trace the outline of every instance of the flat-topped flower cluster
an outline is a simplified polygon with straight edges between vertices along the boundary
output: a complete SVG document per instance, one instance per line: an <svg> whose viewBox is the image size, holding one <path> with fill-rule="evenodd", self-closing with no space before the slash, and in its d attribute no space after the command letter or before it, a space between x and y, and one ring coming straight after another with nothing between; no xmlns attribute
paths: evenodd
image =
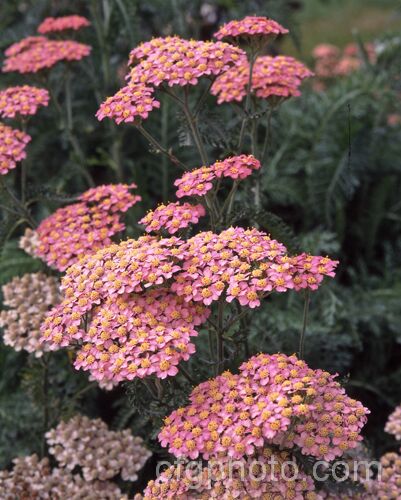
<svg viewBox="0 0 401 500"><path fill-rule="evenodd" d="M64 300L50 312L42 327L43 340L50 343L53 348L83 343L75 365L89 370L95 378L119 381L154 374L160 378L177 373L177 365L182 360L187 360L195 350L188 338L197 334L195 327L204 323L209 313L207 306L222 298L228 302L237 299L242 306L257 307L265 295L274 291L283 292L289 289L317 289L325 275L334 276L334 269L337 263L327 258L310 256L305 254L293 257L288 256L285 247L257 229L230 228L220 233L202 232L186 241L176 237L164 238L144 236L136 240L129 240L102 249L86 257L68 269L62 281ZM86 330L81 326L89 313L90 321L86 321Z"/></svg>
<svg viewBox="0 0 401 500"><path fill-rule="evenodd" d="M196 387L190 395L190 405L175 411L165 419L165 424L159 435L159 440L173 455L190 459L201 457L207 460L224 456L240 459L245 456L251 456L266 443L276 444L289 449L297 446L303 454L330 461L357 445L362 439L359 432L366 421L367 409L359 402L348 397L342 387L334 380L334 376L321 370L313 370L295 356L261 354L251 358L240 366L238 376L227 371L216 378L205 382Z"/></svg>
<svg viewBox="0 0 401 500"><path fill-rule="evenodd" d="M261 99L278 98L286 98L300 95L300 86L305 79L314 75L304 64L289 56L261 56L256 59L253 68L251 90L252 94ZM211 88L211 93L217 96L218 105L225 102L241 101L246 97L248 88L249 80L250 65L246 57L242 57L238 63L216 79Z"/></svg>
<svg viewBox="0 0 401 500"><path fill-rule="evenodd" d="M118 184L101 186L88 190L78 197L78 202L59 209L41 222L35 232L37 240L37 244L33 251L36 256L41 258L50 266L63 271L76 262L84 255L95 252L99 249L112 243L111 237L124 230L125 225L120 216L142 198L129 192L137 187L135 184Z"/></svg>
<svg viewBox="0 0 401 500"><path fill-rule="evenodd" d="M39 107L48 105L49 99L49 92L45 89L34 87L27 85L10 87L0 91L0 116L8 118L13 118L17 115L25 116L30 115L35 115Z"/></svg>
<svg viewBox="0 0 401 500"><path fill-rule="evenodd" d="M10 127L0 122L0 175L4 175L16 167L16 163L26 158L26 153L25 149L27 144L31 141L31 137L23 131Z"/></svg>

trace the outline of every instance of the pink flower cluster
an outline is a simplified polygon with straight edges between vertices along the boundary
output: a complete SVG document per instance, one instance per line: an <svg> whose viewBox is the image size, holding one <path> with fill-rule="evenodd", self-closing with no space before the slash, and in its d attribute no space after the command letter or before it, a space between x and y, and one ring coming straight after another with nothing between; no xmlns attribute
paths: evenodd
<svg viewBox="0 0 401 500"><path fill-rule="evenodd" d="M17 129L14 129L1 123L0 124L0 175L4 175L16 167L16 163L22 160L26 157L25 147L30 142L31 138L29 135Z"/></svg>
<svg viewBox="0 0 401 500"><path fill-rule="evenodd" d="M160 106L159 102L152 97L156 88L164 84L169 86L180 85L178 86L196 85L200 77L207 76L211 77L220 74L236 63L243 54L241 50L228 44L220 42L207 42L183 39L177 36L163 38L155 38L148 42L144 42L130 52L130 64L134 64L127 78L129 83L113 96L106 99L97 112L97 116L100 121L105 117L112 118L116 123L127 122L132 122L136 119L146 119L151 110Z"/></svg>
<svg viewBox="0 0 401 500"><path fill-rule="evenodd" d="M138 479L137 472L142 468L152 453L144 447L143 440L139 437L133 436L130 430L113 431L108 428L107 424L100 419L91 419L82 415L77 415L66 422L62 421L54 428L45 434L46 440L49 446L49 451L55 458L60 466L72 471L78 466L81 470L84 479L89 482L96 480L109 480L120 474L124 481L134 481Z"/></svg>
<svg viewBox="0 0 401 500"><path fill-rule="evenodd" d="M229 22L224 25L213 36L219 40L225 39L234 40L246 38L259 37L267 38L269 39L274 38L279 35L287 34L288 30L275 21L266 17L248 16L240 20L234 20Z"/></svg>
<svg viewBox="0 0 401 500"><path fill-rule="evenodd" d="M367 409L359 402L348 397L333 376L321 370L313 370L295 356L261 354L251 358L240 366L239 374L235 375L228 371L213 379L202 383L191 392L189 405L174 411L166 420L158 439L174 456L194 459L200 456L206 460L224 455L238 460L245 456L251 456L266 444L278 444L283 448L290 449L297 445L303 454L330 461L343 454L346 450L356 447L361 440L360 431L366 421Z"/></svg>
<svg viewBox="0 0 401 500"><path fill-rule="evenodd" d="M97 380L112 380L116 382L137 377L141 378L154 374L160 378L176 374L179 361L188 359L195 349L189 338L198 334L193 327L203 323L210 313L205 307L189 303L167 290L161 288L145 290L153 285L161 285L179 269L177 262L182 253L175 238L160 240L145 235L137 240L130 240L103 249L68 269L63 281L65 299L60 305L52 310L42 326L43 340L50 342L52 349L72 344L83 343L74 366L90 371ZM81 327L81 321L86 313L92 310L91 320L85 332Z"/></svg>
<svg viewBox="0 0 401 500"><path fill-rule="evenodd" d="M78 354L74 365L76 369L88 370L96 380L119 382L125 380L131 380L136 377L143 378L153 375L162 379L168 376L175 376L178 372L178 363L185 361L195 352L195 346L190 342L190 338L198 334L194 327L203 324L210 312L204 307L187 302L163 288L146 292L140 295L124 295L116 299L109 299L93 313L88 329L88 333L70 328L70 342L75 343L80 341L84 342Z"/></svg>
<svg viewBox="0 0 401 500"><path fill-rule="evenodd" d="M314 75L304 64L289 56L261 56L256 59L253 70L252 77L252 91L257 98L266 99L272 97L286 98L300 95L299 88L303 80ZM224 102L241 101L246 97L249 81L249 73L250 69L248 60L243 57L237 65L218 77L211 88L211 93L218 97L218 105Z"/></svg>
<svg viewBox="0 0 401 500"><path fill-rule="evenodd" d="M186 241L173 237L163 239L147 236L134 240L129 240L103 248L96 253L87 255L68 269L62 283L64 301L50 312L42 326L43 341L49 342L54 349L74 343L84 343L77 362L77 366L91 371L97 379L107 378L116 381L131 378L129 371L135 376L146 376L154 373L159 377L175 373L178 362L190 353L189 338L197 333L190 329L204 322L209 312L204 307L198 308L191 302L201 302L206 306L219 299L223 293L226 301L231 302L235 298L243 305L256 308L264 296L274 290L282 292L292 288L298 290L305 288L317 289L325 275L333 276L337 263L327 258L310 256L305 254L289 257L284 246L256 229L229 228L221 233L203 232ZM166 303L170 302L178 319L187 318L184 329L164 317L164 312L155 305L154 318L149 324L135 304L154 301L153 293L166 294ZM84 331L81 325L87 313L91 313L91 320ZM160 326L163 331L164 343L157 339L158 331L155 327ZM143 342L138 345L138 335L142 335ZM120 311L120 304L123 311L128 308L129 315ZM145 362L141 360L140 351L146 357ZM169 291L161 290L167 283ZM182 345L177 349L177 341Z"/></svg>
<svg viewBox="0 0 401 500"><path fill-rule="evenodd" d="M47 90L25 85L22 86L10 87L0 92L0 116L9 118L13 118L17 115L27 116L36 114L39 107L42 106L47 106L49 101L49 94Z"/></svg>
<svg viewBox="0 0 401 500"><path fill-rule="evenodd" d="M243 179L251 175L254 170L260 169L261 165L259 161L253 155L241 155L227 158L221 161L220 160L209 166L204 166L184 173L182 177L176 180L174 184L178 189L176 193L178 198L186 196L203 196L213 188L213 181L218 178L227 177L235 180L239 179Z"/></svg>
<svg viewBox="0 0 401 500"><path fill-rule="evenodd" d="M107 98L101 105L95 116L101 121L106 117L111 118L118 124L122 122L128 123L133 122L138 118L146 119L152 110L160 107L160 102L153 98L154 89L141 83L131 84L124 87L112 96Z"/></svg>
<svg viewBox="0 0 401 500"><path fill-rule="evenodd" d="M144 83L148 86L158 87L162 84L166 84L170 87L177 85L181 86L196 85L202 76L217 76L235 64L244 53L238 48L222 42L200 41L183 39L177 36L162 38L156 38L143 43L130 52L130 64L134 64L128 77L132 83Z"/></svg>
<svg viewBox="0 0 401 500"><path fill-rule="evenodd" d="M39 244L34 253L46 262L60 271L64 270L77 261L84 255L95 252L101 247L111 244L111 237L126 228L119 215L126 211L140 200L139 196L131 194L130 190L136 187L135 183L114 185L98 186L87 191L79 197L79 202L59 209L54 213L42 221L36 231L39 239Z"/></svg>
<svg viewBox="0 0 401 500"><path fill-rule="evenodd" d="M333 277L337 262L327 258L303 254L293 257L287 256L285 246L270 238L266 233L252 229L247 230L237 227L228 229L218 234L207 232L199 233L187 241L185 247L185 260L181 270L176 276L171 289L187 300L202 301L206 306L217 300L224 292L227 302L237 299L242 306L258 307L262 298L273 291L284 292L290 289L300 290L306 288L317 290L325 275Z"/></svg>
<svg viewBox="0 0 401 500"><path fill-rule="evenodd" d="M84 27L90 26L89 20L82 16L76 15L69 15L71 16L53 17L48 17L41 23L37 29L38 33L44 34L52 32L58 32L68 30L78 30Z"/></svg>
<svg viewBox="0 0 401 500"><path fill-rule="evenodd" d="M401 405L399 405L391 414L389 417L387 422L385 426L385 431L390 434L394 435L397 441L401 441Z"/></svg>
<svg viewBox="0 0 401 500"><path fill-rule="evenodd" d="M315 47L313 51L313 56L315 59L315 72L318 77L324 79L330 79L339 76L345 76L359 69L363 63L358 46L354 42L345 47L343 51L331 44L322 44ZM376 61L376 51L373 44L367 43L364 47L370 62L373 63Z"/></svg>
<svg viewBox="0 0 401 500"><path fill-rule="evenodd" d="M89 55L91 50L90 46L71 40L50 40L42 36L33 37L31 36L10 46L5 52L6 56L3 67L3 72L9 72L16 71L20 73L35 73L42 70L51 68L60 61L77 61Z"/></svg>
<svg viewBox="0 0 401 500"><path fill-rule="evenodd" d="M191 470L190 466L185 462L169 468L162 472L157 479L149 482L143 494L135 496L133 500L157 500L161 499L172 500L205 500L210 499L229 500L242 498L248 500L252 498L271 500L269 499L315 500L319 498L315 492L315 486L312 478L301 471L294 480L284 480L279 471L284 470L290 477L291 471L286 469L287 464L294 460L293 456L286 451L275 450L269 447L264 447L252 456L236 461L225 460L222 458L215 462L211 461L202 471L195 467Z"/></svg>
<svg viewBox="0 0 401 500"><path fill-rule="evenodd" d="M154 211L149 211L147 215L139 221L140 224L144 224L146 227L146 232L160 231L161 229L165 229L170 234L174 234L179 230L187 227L191 224L196 224L199 220L199 218L205 216L206 212L202 205L192 205L188 203L181 204L178 202L174 203L170 203L166 205L162 204L157 207Z"/></svg>

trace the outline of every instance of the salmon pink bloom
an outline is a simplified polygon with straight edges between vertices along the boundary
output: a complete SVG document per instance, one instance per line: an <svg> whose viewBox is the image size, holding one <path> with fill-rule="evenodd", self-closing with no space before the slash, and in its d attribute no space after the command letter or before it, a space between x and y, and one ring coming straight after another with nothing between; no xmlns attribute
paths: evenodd
<svg viewBox="0 0 401 500"><path fill-rule="evenodd" d="M255 96L262 99L267 99L274 96L287 98L293 96L300 96L299 88L303 80L314 75L305 65L293 58L288 56L261 56L256 59L253 70L252 79L252 91ZM233 68L231 68L217 78L211 89L211 93L218 97L218 105L224 102L241 101L246 97L249 80L249 61L245 58L241 58L238 64Z"/></svg>
<svg viewBox="0 0 401 500"><path fill-rule="evenodd" d="M179 230L187 227L191 224L195 224L200 220L198 219L206 214L204 207L201 205L192 205L188 203L181 204L177 202L178 203L172 203L159 205L154 211L150 211L146 216L139 221L140 224L144 224L146 227L146 232L151 232L158 231L165 228L169 234L173 234Z"/></svg>
<svg viewBox="0 0 401 500"><path fill-rule="evenodd" d="M0 92L0 116L9 118L13 118L17 115L25 116L37 114L36 113L39 107L48 105L49 99L49 94L47 90L26 85L22 86L10 87Z"/></svg>
<svg viewBox="0 0 401 500"><path fill-rule="evenodd" d="M310 369L305 362L294 356L261 354L251 358L240 366L238 376L226 371L220 376L202 383L191 392L189 405L175 411L165 419L165 424L159 435L159 442L178 458L194 458L197 453L206 460L224 455L237 459L253 455L257 448L271 444L278 444L284 448L290 449L296 446L300 448L301 453L326 460L331 460L356 446L362 439L360 431L366 421L367 409L360 403L348 397L333 376L321 370Z"/></svg>
<svg viewBox="0 0 401 500"><path fill-rule="evenodd" d="M220 28L213 36L219 40L225 40L237 42L247 40L254 38L260 38L268 40L276 38L279 35L287 34L288 30L275 21L266 17L248 16L240 20L234 20L227 23Z"/></svg>
<svg viewBox="0 0 401 500"><path fill-rule="evenodd" d="M90 25L89 20L82 16L76 15L69 15L71 16L52 17L48 17L41 23L37 29L38 33L44 34L54 32L58 32L68 30L73 30L75 31Z"/></svg>
<svg viewBox="0 0 401 500"><path fill-rule="evenodd" d="M59 62L78 61L90 54L91 47L87 45L71 40L50 40L42 36L36 37L29 37L9 47L6 52L6 57L3 67L3 72L10 72L15 71L21 73L35 73L42 70L51 68Z"/></svg>
<svg viewBox="0 0 401 500"><path fill-rule="evenodd" d="M84 255L95 252L102 247L111 244L111 237L125 229L125 225L122 221L120 214L125 212L140 200L139 196L129 193L136 185L119 184L119 185L100 186L88 190L79 197L79 202L59 209L40 223L36 231L39 243L34 253L46 262L57 269L63 271L76 262Z"/></svg>
<svg viewBox="0 0 401 500"><path fill-rule="evenodd" d="M4 175L16 167L16 163L22 160L26 157L26 153L25 149L27 144L30 142L31 138L29 135L17 129L14 129L0 122L0 175Z"/></svg>
<svg viewBox="0 0 401 500"><path fill-rule="evenodd" d="M105 117L112 118L118 125L122 122L128 123L133 122L138 119L146 119L151 111L155 108L160 108L160 102L153 98L154 88L148 87L141 83L137 84L130 84L121 89L113 96L107 98L101 105L95 116L102 121Z"/></svg>

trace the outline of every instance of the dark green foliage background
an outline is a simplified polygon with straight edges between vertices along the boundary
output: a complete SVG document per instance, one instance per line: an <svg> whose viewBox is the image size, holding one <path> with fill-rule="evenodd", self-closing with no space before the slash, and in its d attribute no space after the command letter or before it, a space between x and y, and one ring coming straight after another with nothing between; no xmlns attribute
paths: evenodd
<svg viewBox="0 0 401 500"><path fill-rule="evenodd" d="M339 373L349 392L372 410L364 433L375 457L395 448L393 440L383 432L384 424L393 407L401 402L401 234L401 127L387 125L387 115L400 112L400 69L401 31L381 35L378 65L365 65L362 70L331 85L327 92L317 93L307 86L300 97L287 102L274 114L272 140L263 171L263 211L255 213L248 190L238 199L231 223L249 225L256 223L292 249L332 255L340 260L338 276L313 295L306 339L306 358L310 365ZM144 201L131 210L126 234L136 237L140 231L135 222L148 209L164 199L173 199L173 179L180 174L163 158L155 154L133 128L97 121L94 115L101 101L121 86L129 50L142 40L158 35L177 34L188 37L210 37L217 24L231 18L256 13L275 18L291 29L295 43L303 45L297 36L297 2L282 0L237 2L226 0L208 2L217 6L215 22L207 23L200 13L203 1L177 0L106 0L70 1L30 0L3 2L0 8L0 51L21 38L34 33L39 21L48 15L78 13L90 17L93 25L78 38L94 47L90 59L72 67L74 132L82 152L71 149L64 126L51 106L32 120L28 129L33 138L29 148L29 197L35 199L34 212L39 221L88 186L85 168L96 183L136 181ZM77 411L104 418L113 428L130 427L163 456L155 438L162 416L184 402L190 387L184 380L182 395L167 381L163 382L166 397L160 402L153 401L141 384L131 383L108 394L88 385L86 375L72 370L66 351L49 357L49 426ZM43 425L42 362L0 344L0 467L8 466L13 456L41 450ZM289 293L271 298L241 326L249 332L252 352L296 352L303 311L303 295ZM210 97L202 114L201 130L215 159L228 153L239 126L228 106L216 107L214 98ZM1 221L0 285L15 276L44 268L17 248L17 238L23 231L4 210ZM198 161L174 108L164 100L160 110L153 113L146 125L166 145L172 145L175 152L194 167ZM40 83L34 76L0 75L0 87L21 83ZM50 74L51 86L62 103L66 99L59 67ZM208 366L193 358L190 363L199 381L209 376ZM18 173L13 171L10 177L17 187ZM234 342L233 359L242 348ZM144 476L152 475L152 461ZM204 346L198 345L199 357ZM7 195L1 193L3 204Z"/></svg>

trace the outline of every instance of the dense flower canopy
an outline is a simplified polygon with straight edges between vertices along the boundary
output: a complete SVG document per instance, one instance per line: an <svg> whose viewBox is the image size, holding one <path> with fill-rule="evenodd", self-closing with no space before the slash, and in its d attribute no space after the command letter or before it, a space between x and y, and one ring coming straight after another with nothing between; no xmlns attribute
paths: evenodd
<svg viewBox="0 0 401 500"><path fill-rule="evenodd" d="M246 455L251 456L267 443L274 443L288 449L298 446L303 454L327 460L340 456L348 449L356 447L361 440L360 431L366 420L367 409L360 403L348 397L333 376L321 370L313 370L295 356L261 354L253 357L241 365L238 376L227 371L216 378L202 383L193 390L190 396L190 403L187 407L176 410L167 418L159 436L161 444L168 447L170 452L176 456L193 459L200 456L207 460L220 455L240 459Z"/></svg>
<svg viewBox="0 0 401 500"><path fill-rule="evenodd" d="M144 42L130 52L130 64L133 65L127 77L128 83L113 96L107 98L101 105L96 115L100 121L105 117L112 118L118 124L122 122L132 122L138 119L146 119L151 109L158 108L160 104L153 96L155 89L163 84L169 87L178 86L196 85L201 77L208 77L217 76L235 64L244 53L238 48L222 42L207 42L183 39L177 36L171 36L163 38L155 38L148 42Z"/></svg>
<svg viewBox="0 0 401 500"><path fill-rule="evenodd" d="M246 38L251 38L253 37L270 39L282 34L287 34L288 30L275 21L266 17L248 16L240 20L234 20L227 23L220 28L215 34L215 38L222 40L224 39L236 41Z"/></svg>
<svg viewBox="0 0 401 500"><path fill-rule="evenodd" d="M314 75L304 64L289 56L261 56L257 58L253 68L251 89L255 96L259 98L266 99L272 96L283 97L300 96L299 87L304 79ZM241 101L246 97L249 80L249 61L245 58L241 58L240 62L234 67L228 70L217 78L211 89L211 94L218 96L218 103L237 101Z"/></svg>
<svg viewBox="0 0 401 500"><path fill-rule="evenodd" d="M200 233L187 241L172 237L163 239L147 236L106 247L87 257L68 269L62 283L64 301L50 312L42 326L43 340L50 343L53 349L77 343L82 346L74 366L90 371L95 378L118 381L154 374L160 378L177 373L180 360L187 360L195 350L188 340L197 333L194 327L203 323L209 314L207 307L223 295L227 302L237 299L242 306L257 307L264 296L274 290L282 292L292 288L298 290L304 288L317 289L325 275L333 276L336 263L327 258L304 255L289 257L284 246L256 229L231 228L219 234L208 232ZM92 317L85 331L80 324L89 311ZM168 282L170 289L164 289ZM196 302L204 303L199 307Z"/></svg>
<svg viewBox="0 0 401 500"><path fill-rule="evenodd" d="M4 175L16 167L16 163L26 158L26 153L25 149L27 144L31 141L31 137L27 134L17 129L14 129L0 122L0 175Z"/></svg>
<svg viewBox="0 0 401 500"><path fill-rule="evenodd" d="M69 15L71 16L53 17L46 17L43 21L39 26L37 30L39 34L44 34L52 32L58 32L66 30L78 30L82 28L90 25L89 20L82 16L76 15Z"/></svg>
<svg viewBox="0 0 401 500"><path fill-rule="evenodd" d="M151 211L143 218L138 223L146 225L146 232L155 232L164 229L170 234L174 234L178 231L198 222L200 217L203 217L206 213L205 208L201 205L192 205L188 203L181 204L177 202L176 203L162 204L158 206L155 210Z"/></svg>
<svg viewBox="0 0 401 500"><path fill-rule="evenodd" d="M55 277L47 276L42 273L33 273L31 274L26 274L21 277L15 277L8 283L2 286L2 291L4 299L3 304L9 308L1 311L0 312L0 325L4 330L3 340L5 344L13 347L16 351L25 350L31 353L35 353L35 356L40 357L44 351L48 350L49 346L40 342L40 326L47 311L58 303L59 299L59 282Z"/></svg>
<svg viewBox="0 0 401 500"><path fill-rule="evenodd" d="M32 36L11 45L5 52L6 57L3 67L3 72L35 73L42 70L51 68L59 62L64 61L68 62L73 61L78 61L90 54L91 48L90 46L71 40L51 40L41 36L32 37Z"/></svg>
<svg viewBox="0 0 401 500"><path fill-rule="evenodd" d="M36 231L39 243L35 251L35 255L46 261L48 265L62 271L80 259L84 255L95 252L102 247L111 244L111 237L125 229L125 225L121 219L121 215L140 200L139 196L130 193L131 189L136 188L136 184L118 184L114 185L99 186L88 190L79 197L79 202L59 209L54 213L42 221Z"/></svg>
<svg viewBox="0 0 401 500"><path fill-rule="evenodd" d="M47 90L25 85L22 86L10 87L0 91L0 116L9 118L13 118L17 115L25 116L29 115L33 115L37 113L39 107L48 105L49 99L49 94Z"/></svg>

